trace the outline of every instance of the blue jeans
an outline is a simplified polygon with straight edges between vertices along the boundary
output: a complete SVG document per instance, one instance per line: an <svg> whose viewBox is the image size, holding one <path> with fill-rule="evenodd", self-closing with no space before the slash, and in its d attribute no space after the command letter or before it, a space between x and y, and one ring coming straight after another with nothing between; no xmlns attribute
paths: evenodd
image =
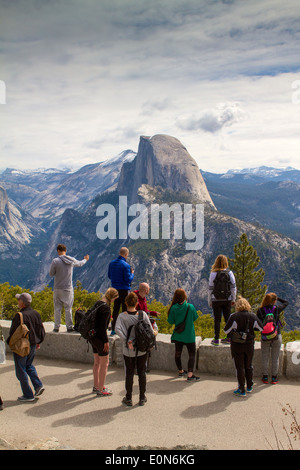
<svg viewBox="0 0 300 470"><path fill-rule="evenodd" d="M39 378L36 369L32 363L35 357L36 345L31 346L30 352L26 357L22 357L14 353L14 357L16 376L20 382L21 387L24 397L29 398L33 398L34 396L33 392L29 384L28 377L29 377L36 392L41 386L42 388L42 383Z"/></svg>

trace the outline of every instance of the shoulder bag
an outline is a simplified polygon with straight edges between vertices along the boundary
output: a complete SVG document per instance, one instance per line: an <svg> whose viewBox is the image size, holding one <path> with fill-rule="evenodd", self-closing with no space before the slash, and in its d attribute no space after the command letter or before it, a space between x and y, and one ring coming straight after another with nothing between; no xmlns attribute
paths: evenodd
<svg viewBox="0 0 300 470"><path fill-rule="evenodd" d="M23 321L23 316L21 312L18 312L20 316L20 324L15 331L11 337L9 342L9 346L12 352L13 352L22 357L24 357L28 355L30 351L30 343L28 338L29 336L29 330Z"/></svg>
<svg viewBox="0 0 300 470"><path fill-rule="evenodd" d="M183 321L184 322L182 322L176 326L175 325L174 332L177 333L182 333L185 329L186 323L186 319L188 314L189 308L189 304L187 310L187 311L185 315L185 317Z"/></svg>

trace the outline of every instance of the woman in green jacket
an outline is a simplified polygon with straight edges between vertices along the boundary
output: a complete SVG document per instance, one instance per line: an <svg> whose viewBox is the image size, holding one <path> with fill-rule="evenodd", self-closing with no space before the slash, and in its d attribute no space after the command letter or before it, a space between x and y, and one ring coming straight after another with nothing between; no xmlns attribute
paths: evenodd
<svg viewBox="0 0 300 470"><path fill-rule="evenodd" d="M179 377L183 377L187 375L187 381L191 382L200 380L200 378L195 376L193 372L195 361L196 352L195 333L194 323L198 317L195 307L191 304L187 302L187 295L183 288L175 291L171 305L168 312L168 322L176 325L171 338L171 342L175 343L175 362L178 369ZM184 344L186 346L189 354L188 367L188 371L185 371L182 367L181 357ZM176 332L176 327L181 323L185 321L185 329L181 332Z"/></svg>

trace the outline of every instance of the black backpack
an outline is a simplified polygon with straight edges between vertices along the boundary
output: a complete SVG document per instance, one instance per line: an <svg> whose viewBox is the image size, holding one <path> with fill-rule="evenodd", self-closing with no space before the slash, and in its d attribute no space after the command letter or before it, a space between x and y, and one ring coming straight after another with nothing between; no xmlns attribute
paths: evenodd
<svg viewBox="0 0 300 470"><path fill-rule="evenodd" d="M229 297L231 293L231 282L228 269L224 271L218 271L214 280L214 287L212 292L216 300L228 300Z"/></svg>
<svg viewBox="0 0 300 470"><path fill-rule="evenodd" d="M136 354L139 351L143 352L147 352L151 350L155 345L155 334L154 336L152 325L147 322L143 317L143 312L141 309L138 313L138 321L136 325L131 325L128 330L127 337L127 344L129 338L132 327L135 326L135 341L134 346L136 350Z"/></svg>
<svg viewBox="0 0 300 470"><path fill-rule="evenodd" d="M98 309L103 305L103 301L97 301L89 310L85 311L78 309L75 313L75 322L74 329L79 332L84 339L89 340L95 336L97 332L96 325L96 321Z"/></svg>

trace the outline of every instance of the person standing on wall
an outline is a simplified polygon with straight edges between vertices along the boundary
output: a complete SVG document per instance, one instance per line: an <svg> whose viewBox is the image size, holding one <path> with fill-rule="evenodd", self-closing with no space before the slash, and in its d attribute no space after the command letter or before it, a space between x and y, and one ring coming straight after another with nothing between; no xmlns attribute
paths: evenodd
<svg viewBox="0 0 300 470"><path fill-rule="evenodd" d="M131 283L134 277L134 269L132 269L127 261L129 255L129 251L127 247L122 247L119 252L119 257L109 263L108 276L111 281L111 287L115 288L118 292L119 296L114 302L113 313L111 337L116 334L115 330L115 326L120 310L120 306L122 306L122 311L126 310L125 298L126 298L129 292L131 287Z"/></svg>
<svg viewBox="0 0 300 470"><path fill-rule="evenodd" d="M217 256L211 270L211 273L209 279L208 305L213 308L214 324L214 338L211 345L218 346L219 344L220 326L223 314L225 322L227 322L231 313L231 307L235 304L236 294L237 292L234 274L228 268L228 260L226 256L221 254ZM229 337L221 340L222 343L230 343Z"/></svg>
<svg viewBox="0 0 300 470"><path fill-rule="evenodd" d="M57 248L58 257L52 260L49 275L54 278L53 300L54 304L54 332L59 332L61 317L61 313L63 306L65 309L65 318L67 330L69 333L74 331L73 327L72 308L74 299L73 282L73 267L82 267L89 259L89 255L85 255L83 260L79 261L72 257L66 255L67 249L65 245L59 244Z"/></svg>

